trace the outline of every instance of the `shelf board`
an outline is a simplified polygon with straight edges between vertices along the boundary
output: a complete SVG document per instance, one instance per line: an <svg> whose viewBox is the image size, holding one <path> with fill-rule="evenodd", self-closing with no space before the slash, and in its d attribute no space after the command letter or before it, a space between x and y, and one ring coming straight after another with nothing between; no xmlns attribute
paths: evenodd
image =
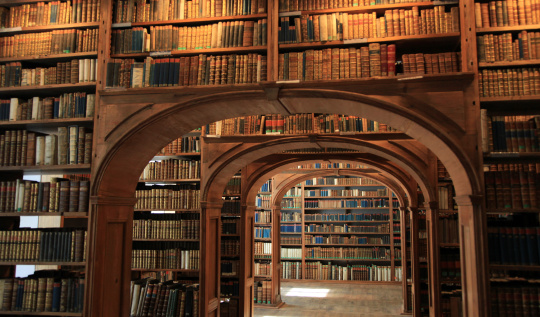
<svg viewBox="0 0 540 317"><path fill-rule="evenodd" d="M301 224L302 222L300 221L296 222L290 221L281 221L280 224Z"/></svg>
<svg viewBox="0 0 540 317"><path fill-rule="evenodd" d="M536 65L540 64L540 59L533 59L529 60L522 60L508 61L486 62L479 62L478 65L479 68L502 67L506 67L523 66L529 66Z"/></svg>
<svg viewBox="0 0 540 317"><path fill-rule="evenodd" d="M200 182L200 179L172 179L154 180L156 179L144 180L140 179L139 182L142 183L148 183L152 184L157 183L189 183Z"/></svg>
<svg viewBox="0 0 540 317"><path fill-rule="evenodd" d="M351 198L362 199L384 199L389 197L387 196L380 196L374 197L376 196L371 197L359 196L306 196L303 198L308 199L347 199ZM374 187L381 187L381 185L371 185Z"/></svg>
<svg viewBox="0 0 540 317"><path fill-rule="evenodd" d="M157 160L174 159L178 159L188 157L200 157L202 153L198 152L191 152L189 153L167 153L161 154L154 156L152 160Z"/></svg>
<svg viewBox="0 0 540 317"><path fill-rule="evenodd" d="M242 215L238 214L224 213L223 214L222 212L221 217L239 217Z"/></svg>
<svg viewBox="0 0 540 317"><path fill-rule="evenodd" d="M306 210L387 210L390 208L388 207L349 207L351 208L343 207L333 207L335 208L330 207L326 207L308 208L307 207L303 209Z"/></svg>
<svg viewBox="0 0 540 317"><path fill-rule="evenodd" d="M385 247L389 247L392 245L388 244L305 244L305 246L315 246L324 247L328 246L328 247L332 246L349 247L355 247L374 246Z"/></svg>
<svg viewBox="0 0 540 317"><path fill-rule="evenodd" d="M134 212L142 212L161 211L169 211L182 212L186 212L195 213L200 212L200 209L169 209L165 208L167 209L134 209Z"/></svg>
<svg viewBox="0 0 540 317"><path fill-rule="evenodd" d="M281 246L292 246L301 247L302 245L301 243L297 244L287 243L280 243Z"/></svg>
<svg viewBox="0 0 540 317"><path fill-rule="evenodd" d="M488 27L476 28L476 33L493 33L504 32L515 31L532 30L536 30L540 29L540 24L531 24L527 25L518 25L512 26L492 27Z"/></svg>
<svg viewBox="0 0 540 317"><path fill-rule="evenodd" d="M95 92L96 85L95 81L90 83L64 84L58 84L35 86L29 86L7 87L0 88L0 96L8 96L12 97L21 96L28 96L29 93L33 96L40 93L48 95L48 96L67 92L74 92L94 90Z"/></svg>
<svg viewBox="0 0 540 317"><path fill-rule="evenodd" d="M67 266L86 266L86 262L53 262L33 261L0 261L0 266L22 265L48 265Z"/></svg>
<svg viewBox="0 0 540 317"><path fill-rule="evenodd" d="M349 221L323 221L325 220L319 221L305 220L305 222L306 224L311 223L352 223L350 222L359 223L388 223L391 221L387 220L380 220L366 221L368 220L360 221L351 220Z"/></svg>
<svg viewBox="0 0 540 317"><path fill-rule="evenodd" d="M529 271L540 271L540 266L538 265L508 265L490 264L490 268L493 270L510 270Z"/></svg>
<svg viewBox="0 0 540 317"><path fill-rule="evenodd" d="M91 165L89 164L76 164L72 165L57 165L25 166L4 166L0 167L0 171L16 171L37 172L55 171L60 172L72 172L85 170L86 171L90 171Z"/></svg>
<svg viewBox="0 0 540 317"><path fill-rule="evenodd" d="M255 53L259 52L263 53L267 51L267 46L254 46L244 47L240 46L238 47L216 48L204 49L182 50L175 50L167 51L168 54L158 56L161 57L188 56L203 54L216 54L239 53ZM151 52L142 52L138 53L133 53L111 54L111 58L117 58L121 59L128 58L145 58L151 56Z"/></svg>
<svg viewBox="0 0 540 317"><path fill-rule="evenodd" d="M440 248L441 247L452 248L459 248L460 246L460 244L458 243L439 243Z"/></svg>
<svg viewBox="0 0 540 317"><path fill-rule="evenodd" d="M337 46L354 45L358 45L359 41L362 43L384 43L389 42L401 44L406 43L414 44L418 42L430 40L430 44L435 44L432 42L448 42L452 40L458 41L460 37L460 32L450 32L452 33L434 34L411 35L407 36L397 36L381 38L371 38L347 40L337 40L325 41L285 44L279 44L279 49L282 50L309 49L323 48Z"/></svg>
<svg viewBox="0 0 540 317"><path fill-rule="evenodd" d="M141 239L135 238L131 241L144 241L163 242L198 242L201 240L199 239Z"/></svg>
<svg viewBox="0 0 540 317"><path fill-rule="evenodd" d="M29 216L62 216L72 218L87 218L89 213L85 212L0 212L0 217L8 217Z"/></svg>
<svg viewBox="0 0 540 317"><path fill-rule="evenodd" d="M83 316L82 312L78 313L72 312L37 312L17 311L0 311L0 315L19 316L46 316L69 317L73 316L74 317Z"/></svg>
<svg viewBox="0 0 540 317"><path fill-rule="evenodd" d="M381 259L354 259L336 258L305 258L306 261L350 261L369 262L391 262L391 260Z"/></svg>
<svg viewBox="0 0 540 317"><path fill-rule="evenodd" d="M308 234L312 235L319 234L326 234L333 235L331 234L346 235L355 235L360 234L364 235L364 234L383 235L390 235L390 233L384 233L366 232L304 232L304 234Z"/></svg>
<svg viewBox="0 0 540 317"><path fill-rule="evenodd" d="M484 162L499 162L509 160L513 163L518 161L523 162L523 161L528 162L540 162L540 152L499 152L497 153L490 153L484 155Z"/></svg>
<svg viewBox="0 0 540 317"><path fill-rule="evenodd" d="M34 56L14 57L0 58L0 63L17 62L31 61L38 62L48 61L53 62L53 61L70 60L76 58L97 58L97 51L91 52L82 52L74 53L58 54L42 55Z"/></svg>
<svg viewBox="0 0 540 317"><path fill-rule="evenodd" d="M504 102L515 101L539 101L540 99L540 95L527 95L523 96L507 96L487 97L480 97L480 102L484 103L493 102L499 102L506 101Z"/></svg>
<svg viewBox="0 0 540 317"><path fill-rule="evenodd" d="M272 241L272 239L270 238L259 238L255 237L254 239L257 241Z"/></svg>
<svg viewBox="0 0 540 317"><path fill-rule="evenodd" d="M341 8L330 9L308 10L297 11L287 12L280 12L279 15L280 17L293 16L320 14L333 13L340 13L344 12L349 13L374 12L378 12L382 13L386 10L393 9L403 9L415 7L432 7L436 4L431 1L427 2L402 3L396 4L383 4L363 6L356 6ZM459 2L453 2L447 1L447 4L456 4Z"/></svg>
<svg viewBox="0 0 540 317"><path fill-rule="evenodd" d="M155 26L164 25L180 25L203 24L207 24L210 22L233 21L244 20L250 20L264 18L268 17L266 13L259 13L261 14L239 15L232 16L214 17L196 18L173 20L141 22L112 23L112 28L115 29L122 28L139 27Z"/></svg>
<svg viewBox="0 0 540 317"><path fill-rule="evenodd" d="M200 270L184 269L153 269L147 268L149 269L143 268L131 268L131 271L146 271L159 272L166 271L177 272L194 273L198 273L199 271Z"/></svg>
<svg viewBox="0 0 540 317"><path fill-rule="evenodd" d="M99 22L87 22L85 23L79 23L57 24L53 24L41 26L22 27L6 28L0 28L0 35L4 36L16 34L31 33L37 33L51 31L55 30L74 29L94 29L99 28Z"/></svg>
<svg viewBox="0 0 540 317"><path fill-rule="evenodd" d="M337 133L300 133L292 134L288 133L278 134L251 134L227 135L223 136L219 135L210 135L204 136L204 140L208 143L226 143L239 142L240 139L246 142L253 143L262 142L294 136L311 136L315 135L328 136L341 136L346 135L352 138L364 140L410 140L411 137L401 132L341 132ZM300 153L296 152L294 153L276 153L280 155L302 155L325 154L335 154L339 152L326 152L318 153L308 152ZM329 171L340 170L360 170L355 168L347 168L335 169L337 168L325 169L308 169L307 171L317 170L318 171L325 170ZM385 185L370 185L366 187L382 187ZM297 196L286 196L282 198L300 198ZM343 152L343 154L351 154L358 153L360 152ZM306 171L306 169L295 169L298 171Z"/></svg>
<svg viewBox="0 0 540 317"><path fill-rule="evenodd" d="M273 193L271 192L259 192L256 194L261 195L270 195Z"/></svg>
<svg viewBox="0 0 540 317"><path fill-rule="evenodd" d="M240 237L240 234L221 234L222 237Z"/></svg>
<svg viewBox="0 0 540 317"><path fill-rule="evenodd" d="M270 275L255 275L255 278L264 278L269 279L267 278L272 278L272 276Z"/></svg>
<svg viewBox="0 0 540 317"><path fill-rule="evenodd" d="M31 129L36 128L55 128L67 125L76 124L88 126L92 126L93 120L92 116L91 118L75 118L55 119L33 120L4 121L0 121L0 126L3 128L27 128Z"/></svg>
<svg viewBox="0 0 540 317"><path fill-rule="evenodd" d="M493 209L487 210L486 214L498 214L517 213L540 213L540 209L537 208L533 209L534 208L528 209L517 209L509 208L507 209Z"/></svg>
<svg viewBox="0 0 540 317"><path fill-rule="evenodd" d="M254 223L255 226L264 227L270 227L273 225L270 223Z"/></svg>
<svg viewBox="0 0 540 317"><path fill-rule="evenodd" d="M391 285L400 284L403 282L395 281L370 281L348 280L324 280L306 279L302 278L300 279L281 279L281 281L288 282L292 282L311 283L315 281L317 281L317 283L325 283L332 284L341 283L345 283L350 284L348 283L357 284L382 284Z"/></svg>
<svg viewBox="0 0 540 317"><path fill-rule="evenodd" d="M280 234L294 234L299 235L297 234L302 234L302 232L280 232Z"/></svg>
<svg viewBox="0 0 540 317"><path fill-rule="evenodd" d="M374 185L356 184L338 185L329 184L327 185L322 184L318 184L316 185L305 185L304 188L315 188L326 187L324 188L347 187L384 187L384 185Z"/></svg>

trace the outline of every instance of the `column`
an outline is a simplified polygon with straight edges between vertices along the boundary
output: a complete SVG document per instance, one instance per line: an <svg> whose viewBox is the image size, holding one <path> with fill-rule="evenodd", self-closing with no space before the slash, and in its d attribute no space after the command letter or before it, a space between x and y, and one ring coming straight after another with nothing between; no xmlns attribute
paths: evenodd
<svg viewBox="0 0 540 317"><path fill-rule="evenodd" d="M412 295L413 311L413 316L420 316L420 305L421 301L420 288L420 273L419 268L418 235L418 207L408 207L409 214L410 220L410 231L411 261L412 283L412 287L411 291Z"/></svg>
<svg viewBox="0 0 540 317"><path fill-rule="evenodd" d="M429 260L428 264L429 268L429 304L430 316L440 316L440 284L439 280L440 276L440 253L438 225L439 221L438 208L438 202L425 202L426 214L426 226L428 238L427 240L428 244L428 252Z"/></svg>
<svg viewBox="0 0 540 317"><path fill-rule="evenodd" d="M216 202L207 202L201 202L201 218L200 265L200 307L199 311L201 312L200 316L219 317L220 291L220 270L221 252L220 248L221 214L222 201Z"/></svg>
<svg viewBox="0 0 540 317"><path fill-rule="evenodd" d="M137 200L133 197L128 198L118 197L95 196L90 199L90 208L91 212L89 221L88 244L88 273L85 306L85 316L107 317L128 316L130 312L130 293L133 211L134 206Z"/></svg>
<svg viewBox="0 0 540 317"><path fill-rule="evenodd" d="M241 211L241 222L240 245L240 269L239 276L240 292L239 309L238 316L253 316L254 302L253 304L254 274L254 217L255 205L247 206L243 204Z"/></svg>

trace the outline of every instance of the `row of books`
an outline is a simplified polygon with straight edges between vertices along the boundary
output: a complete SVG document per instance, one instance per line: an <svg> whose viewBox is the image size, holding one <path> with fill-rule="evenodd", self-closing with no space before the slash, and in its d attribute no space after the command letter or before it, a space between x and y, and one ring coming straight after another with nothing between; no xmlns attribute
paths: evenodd
<svg viewBox="0 0 540 317"><path fill-rule="evenodd" d="M201 54L197 56L186 57L154 59L150 57L146 58L145 62L136 62L130 59L113 59L107 65L107 87L123 87L130 88L150 87L183 86L217 85L255 83L266 80L266 73L267 61L266 57L258 54L238 55L221 55L217 56Z"/></svg>
<svg viewBox="0 0 540 317"><path fill-rule="evenodd" d="M255 199L255 205L257 208L264 209L271 209L272 207L272 195L266 195L258 194L256 198Z"/></svg>
<svg viewBox="0 0 540 317"><path fill-rule="evenodd" d="M151 316L172 316L176 317L191 316L197 316L199 304L199 284L194 284L190 285L175 281L160 282L153 279L145 279L141 280L132 281L131 286L130 299L130 316L136 317Z"/></svg>
<svg viewBox="0 0 540 317"><path fill-rule="evenodd" d="M93 132L86 132L86 127L76 126L70 126L68 127L58 127L58 134L40 135L24 130L7 130L0 137L0 166L28 166L78 164L89 164L91 159L91 155Z"/></svg>
<svg viewBox="0 0 540 317"><path fill-rule="evenodd" d="M351 214L352 213L344 214L332 214L322 213L320 214L305 214L304 218L306 222L307 221L389 221L389 213L372 213L374 214L369 213Z"/></svg>
<svg viewBox="0 0 540 317"><path fill-rule="evenodd" d="M271 262L267 263L259 262L255 262L254 267L256 277L257 276L268 276L272 275L272 266Z"/></svg>
<svg viewBox="0 0 540 317"><path fill-rule="evenodd" d="M307 113L284 116L279 114L257 115L240 117L223 120L209 124L207 130L207 135L242 135L265 134L290 134L323 133L358 132L390 132L395 130L385 124L375 121L355 116L331 114L320 114Z"/></svg>
<svg viewBox="0 0 540 317"><path fill-rule="evenodd" d="M295 248L281 247L280 251L280 255L281 259L301 259L302 257L302 249L300 248Z"/></svg>
<svg viewBox="0 0 540 317"><path fill-rule="evenodd" d="M346 168L349 169L360 168L364 168L365 166L360 164L342 163L329 163L326 162L322 163L315 163L299 164L296 169L327 169L338 168L342 169ZM377 184L378 185L379 183L373 180L373 184ZM351 119L355 119L354 115ZM293 190L297 190L294 187ZM352 117L348 116L346 116L350 118Z"/></svg>
<svg viewBox="0 0 540 317"><path fill-rule="evenodd" d="M490 152L536 152L540 150L540 141L538 137L538 128L540 125L540 116L488 116L486 111L482 111L482 136L487 138L488 146L486 150Z"/></svg>
<svg viewBox="0 0 540 317"><path fill-rule="evenodd" d="M528 25L537 24L540 19L540 10L537 6L535 1L502 0L498 1L492 1L481 3L475 3L475 21L476 27L498 27L522 25Z"/></svg>
<svg viewBox="0 0 540 317"><path fill-rule="evenodd" d="M220 291L221 297L224 297L239 296L239 282L237 281L221 281ZM221 310L219 315L223 316L223 312ZM235 315L230 315L233 316L237 316Z"/></svg>
<svg viewBox="0 0 540 317"><path fill-rule="evenodd" d="M446 252L441 252L440 259L441 277L442 281L461 281L461 265L460 260L459 249L455 248L456 249L445 249ZM427 251L423 254L427 255Z"/></svg>
<svg viewBox="0 0 540 317"><path fill-rule="evenodd" d="M369 46L341 48L328 48L320 50L306 50L302 52L292 52L280 53L278 59L278 80L282 81L293 80L307 81L318 80L329 80L346 79L395 76L395 72L396 52L394 44L388 44L370 43Z"/></svg>
<svg viewBox="0 0 540 317"><path fill-rule="evenodd" d="M281 278L284 279L302 279L302 262L300 261L282 261Z"/></svg>
<svg viewBox="0 0 540 317"><path fill-rule="evenodd" d="M131 267L135 269L174 269L195 270L199 270L199 250L185 250L177 248L171 248L167 249L132 249L132 262Z"/></svg>
<svg viewBox="0 0 540 317"><path fill-rule="evenodd" d="M488 34L477 36L477 52L479 62L490 62L509 61L537 59L540 55L540 42L539 44L540 32L533 32L521 31L514 40L512 33L494 34Z"/></svg>
<svg viewBox="0 0 540 317"><path fill-rule="evenodd" d="M285 233L301 233L302 231L301 232L302 225L300 224L282 224L284 223L280 224L280 232Z"/></svg>
<svg viewBox="0 0 540 317"><path fill-rule="evenodd" d="M281 215L281 222L301 222L302 220L301 213L299 212L283 212L282 210ZM295 208L300 208L300 203L297 204L299 205ZM283 206L283 200L282 202L282 208Z"/></svg>
<svg viewBox="0 0 540 317"><path fill-rule="evenodd" d="M236 214L240 215L241 207L241 202L238 198L234 200L224 200L223 205L221 209L221 213L224 214Z"/></svg>
<svg viewBox="0 0 540 317"><path fill-rule="evenodd" d="M34 97L27 99L12 98L8 99L0 99L0 121L40 120L75 118L93 118L95 107L95 94L91 94L84 92L77 92L73 93L65 93L57 97Z"/></svg>
<svg viewBox="0 0 540 317"><path fill-rule="evenodd" d="M374 237L350 236L351 237L337 236L323 236L311 235L309 236L305 236L305 244L345 244L343 245L352 244L390 244L390 236Z"/></svg>
<svg viewBox="0 0 540 317"><path fill-rule="evenodd" d="M227 16L246 15L261 13L266 13L266 1L260 0L249 0L238 2L231 0L217 0L213 1L203 0L137 0L133 1L125 0L117 0L115 6L115 11L113 15L113 23L136 22L165 21Z"/></svg>
<svg viewBox="0 0 540 317"><path fill-rule="evenodd" d="M386 248L377 247L369 248L363 248L359 247L355 248L334 247L330 248L326 247L323 248L319 247L309 247L305 249L305 257L313 259L323 258L330 259L383 259L390 260L390 249Z"/></svg>
<svg viewBox="0 0 540 317"><path fill-rule="evenodd" d="M401 227L399 223L394 223L393 226L393 231L391 232L395 233L399 233L401 229Z"/></svg>
<svg viewBox="0 0 540 317"><path fill-rule="evenodd" d="M415 0L379 0L375 1L367 0L353 0L339 1L335 0L323 1L316 1L310 0L306 1L296 0L279 0L279 12L288 12L290 11L319 10L341 8L348 8L355 9L359 7L364 7L376 5L393 4L407 3L411 3L418 2Z"/></svg>
<svg viewBox="0 0 540 317"><path fill-rule="evenodd" d="M359 226L343 225L325 224L319 225L315 224L305 225L305 232L311 232L315 233L320 232L325 232L329 233L333 232L340 233L345 233L349 232L354 233L376 233L387 234L390 232L389 224L371 225Z"/></svg>
<svg viewBox="0 0 540 317"><path fill-rule="evenodd" d="M160 239L164 240L171 239L199 239L200 235L200 220L155 220L135 219L133 222L133 239ZM174 216L183 216L180 214L176 214ZM179 218L181 217L174 217Z"/></svg>
<svg viewBox="0 0 540 317"><path fill-rule="evenodd" d="M222 219L221 224L221 233L224 234L240 234L240 219Z"/></svg>
<svg viewBox="0 0 540 317"><path fill-rule="evenodd" d="M83 308L85 281L83 277L72 277L60 271L39 271L25 278L7 279L0 279L0 312L18 312L39 313L44 312L81 313Z"/></svg>
<svg viewBox="0 0 540 317"><path fill-rule="evenodd" d="M54 30L50 32L21 34L0 38L0 58L38 56L56 54L64 54L84 52L93 52L97 51L98 37L98 29L77 30L73 29L68 29L64 30Z"/></svg>
<svg viewBox="0 0 540 317"><path fill-rule="evenodd" d="M440 243L459 243L459 223L457 218L445 217L440 217L438 227L439 231Z"/></svg>
<svg viewBox="0 0 540 317"><path fill-rule="evenodd" d="M232 177L228 182L224 190L224 195L238 195L240 194L241 186L241 178L237 177ZM235 204L239 203L237 202L233 203Z"/></svg>
<svg viewBox="0 0 540 317"><path fill-rule="evenodd" d="M536 197L540 188L540 179L539 174L532 172L522 171L504 171L484 172L487 209L522 209L539 208L539 203Z"/></svg>
<svg viewBox="0 0 540 317"><path fill-rule="evenodd" d="M39 86L57 84L73 84L87 82L95 82L97 74L96 65L97 59L76 59L66 62L59 62L53 67L22 68L21 62L15 62L9 63L0 66L0 87L33 86Z"/></svg>
<svg viewBox="0 0 540 317"><path fill-rule="evenodd" d="M488 238L490 263L495 264L507 264L530 265L540 265L540 227L500 227L498 228L488 228Z"/></svg>
<svg viewBox="0 0 540 317"><path fill-rule="evenodd" d="M491 286L490 291L492 316L495 317L523 316L536 316L540 315L540 292L537 284L531 284L522 286L512 285L501 285Z"/></svg>
<svg viewBox="0 0 540 317"><path fill-rule="evenodd" d="M329 200L322 200L304 199L304 207L307 208L370 208L376 208L389 207L388 199L375 198L371 199L351 199Z"/></svg>
<svg viewBox="0 0 540 317"><path fill-rule="evenodd" d="M0 212L88 212L89 198L89 181L85 180L79 181L71 181L60 178L54 178L49 182L38 182L19 179L15 181L4 181L0 182Z"/></svg>
<svg viewBox="0 0 540 317"><path fill-rule="evenodd" d="M382 189L367 190L355 189L310 189L304 191L304 197L315 197L319 196L324 197L341 197L345 196L348 197L352 196L361 197L388 197L388 191L387 187Z"/></svg>
<svg viewBox="0 0 540 317"><path fill-rule="evenodd" d="M259 281L254 283L254 303L263 304L271 304L272 302L271 293L272 281Z"/></svg>
<svg viewBox="0 0 540 317"><path fill-rule="evenodd" d="M269 254L273 253L272 252L272 243L270 242L255 242L254 245L254 251L256 255Z"/></svg>
<svg viewBox="0 0 540 317"><path fill-rule="evenodd" d="M258 238L267 239L271 238L271 228L261 227L255 227L255 238Z"/></svg>
<svg viewBox="0 0 540 317"><path fill-rule="evenodd" d="M152 26L148 29L143 27L137 27L130 29L113 30L112 35L112 41L111 54L124 54L146 52L175 51L237 47L263 46L267 44L267 38L266 34L267 24L267 19L260 19L255 21L228 21L205 25L177 27L172 25L158 26Z"/></svg>
<svg viewBox="0 0 540 317"><path fill-rule="evenodd" d="M200 136L186 136L188 137L183 137L176 139L170 143L159 152L158 151L158 155L165 154L170 154L193 153L200 153L201 151L200 140Z"/></svg>
<svg viewBox="0 0 540 317"><path fill-rule="evenodd" d="M317 15L302 15L298 17L281 17L278 29L278 43L294 43L360 39L367 38L380 38L426 34L437 34L455 32L459 32L459 7L451 7L449 12L445 12L446 8L442 6L436 6L432 9L419 10L417 6L409 10L403 9L386 10L382 16L377 17L377 12L352 14L354 13L341 12Z"/></svg>
<svg viewBox="0 0 540 317"><path fill-rule="evenodd" d="M262 185L260 190L259 191L259 192L264 193L272 192L272 181L271 179L267 181Z"/></svg>
<svg viewBox="0 0 540 317"><path fill-rule="evenodd" d="M293 209L299 209L301 208L302 200L301 198L289 198L287 197L281 200L281 208L284 209L288 208ZM297 218L295 213L286 213L281 215L285 215L286 218L281 220L288 221L302 221L300 220L292 220Z"/></svg>
<svg viewBox="0 0 540 317"><path fill-rule="evenodd" d="M75 0L63 2L58 1L46 2L38 2L10 7L2 7L0 10L0 27L4 28L25 27L41 26L62 24L95 22L99 21L100 13L100 0Z"/></svg>
<svg viewBox="0 0 540 317"><path fill-rule="evenodd" d="M410 54L405 54L402 56L403 68L403 74L428 74L441 73L460 72L460 64L461 54L458 52L446 52L444 53L426 54L422 53Z"/></svg>
<svg viewBox="0 0 540 317"><path fill-rule="evenodd" d="M232 256L238 256L240 252L240 242L237 240L229 240L221 239L221 255ZM257 246L258 242L255 242L255 250L257 250Z"/></svg>
<svg viewBox="0 0 540 317"><path fill-rule="evenodd" d="M238 302L239 300L235 298L227 298L229 299L220 301L220 317L231 317L238 316L239 303Z"/></svg>
<svg viewBox="0 0 540 317"><path fill-rule="evenodd" d="M233 277L237 277L240 269L240 261L222 260L220 264L221 268L221 276Z"/></svg>
<svg viewBox="0 0 540 317"><path fill-rule="evenodd" d="M0 231L0 261L35 262L81 262L85 260L86 231L81 229L67 229L62 229L17 230L7 231Z"/></svg>
<svg viewBox="0 0 540 317"><path fill-rule="evenodd" d="M376 185L383 186L376 181L366 178L355 177L353 178L347 178L332 176L328 176L324 177L316 177L305 181L305 186L324 185Z"/></svg>
<svg viewBox="0 0 540 317"><path fill-rule="evenodd" d="M282 245L289 244L296 244L301 245L302 242L301 237L294 237L286 236L286 237L282 235L280 238L281 243Z"/></svg>
<svg viewBox="0 0 540 317"><path fill-rule="evenodd" d="M454 209L453 197L451 188L446 186L440 186L437 188L438 194L438 206L440 210L445 210Z"/></svg>
<svg viewBox="0 0 540 317"><path fill-rule="evenodd" d="M270 211L255 211L254 214L254 218L255 224L270 224L272 221L272 217L271 219L272 212Z"/></svg>
<svg viewBox="0 0 540 317"><path fill-rule="evenodd" d="M484 69L478 73L479 91L481 97L519 96L537 95L540 94L540 72L538 68L511 68L507 69L499 69L493 70Z"/></svg>
<svg viewBox="0 0 540 317"><path fill-rule="evenodd" d="M140 180L155 180L178 179L200 179L200 160L180 159L166 159L161 161L155 161L149 162L143 171L140 177Z"/></svg>
<svg viewBox="0 0 540 317"><path fill-rule="evenodd" d="M401 281L401 267L395 267L395 279L392 279L392 266L362 265L349 265L345 266L333 264L324 264L321 262L307 262L306 265L305 279L324 280L340 280L363 281Z"/></svg>
<svg viewBox="0 0 540 317"><path fill-rule="evenodd" d="M142 190L137 190L135 194L137 201L134 209L151 210L188 209L200 209L200 190L188 185L173 185L163 189L148 187L152 189Z"/></svg>

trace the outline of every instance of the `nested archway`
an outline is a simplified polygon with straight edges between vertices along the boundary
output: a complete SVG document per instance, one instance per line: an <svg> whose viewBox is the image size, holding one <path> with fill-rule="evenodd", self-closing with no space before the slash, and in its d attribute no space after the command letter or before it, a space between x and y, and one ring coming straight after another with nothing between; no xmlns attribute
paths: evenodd
<svg viewBox="0 0 540 317"><path fill-rule="evenodd" d="M125 99L117 93L103 94L95 140L95 156L93 165L92 208L94 212L92 227L95 239L91 245L92 268L89 275L92 285L87 312L93 316L124 316L128 310L131 224L135 187L140 174L152 156L173 139L208 123L236 116L272 113L290 114L295 113L338 113L366 117L389 125L404 132L435 153L445 165L454 181L460 185L456 190L460 198L460 215L466 215L462 224L462 240L468 240L468 244L462 244L462 251L476 256L469 256L463 266L465 310L472 312L483 309L479 302L484 302L485 279L478 270L484 262L482 229L472 212L482 204L477 201L471 202L470 197L482 194L482 179L477 156L473 150L477 143L477 130L467 128L464 111L458 114L445 112L449 107L456 108L456 104L466 106L466 99L462 92L469 83L457 80L447 85L430 86L438 98L424 97L426 90L421 88L426 83L389 84L384 82L365 85L341 85L329 88L317 87L310 89L292 86L250 85L235 87L233 92L213 93L197 88L190 90L168 90L163 93L133 95ZM217 289L203 282L201 298L203 314L217 314ZM218 223L218 207L207 201L204 207L205 225L215 229ZM392 155L383 151L375 156L388 158ZM207 267L200 273L203 277L213 271ZM213 245L206 237L202 237L202 245ZM121 241L109 247L110 240ZM203 252L215 252L215 246ZM392 147L398 148L403 146L392 143ZM329 145L337 140L327 140Z"/></svg>

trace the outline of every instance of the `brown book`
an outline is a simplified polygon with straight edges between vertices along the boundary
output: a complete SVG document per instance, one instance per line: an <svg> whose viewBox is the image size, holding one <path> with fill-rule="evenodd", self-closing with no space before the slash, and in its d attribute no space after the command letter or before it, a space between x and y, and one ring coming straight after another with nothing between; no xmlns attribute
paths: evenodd
<svg viewBox="0 0 540 317"><path fill-rule="evenodd" d="M58 197L57 207L58 206L57 212L66 212L69 210L70 200L69 202L70 190L70 181L63 180L57 183L57 190L59 194Z"/></svg>
<svg viewBox="0 0 540 317"><path fill-rule="evenodd" d="M75 212L79 211L79 194L80 182L78 181L69 181L69 194L68 209L67 211L71 212Z"/></svg>

